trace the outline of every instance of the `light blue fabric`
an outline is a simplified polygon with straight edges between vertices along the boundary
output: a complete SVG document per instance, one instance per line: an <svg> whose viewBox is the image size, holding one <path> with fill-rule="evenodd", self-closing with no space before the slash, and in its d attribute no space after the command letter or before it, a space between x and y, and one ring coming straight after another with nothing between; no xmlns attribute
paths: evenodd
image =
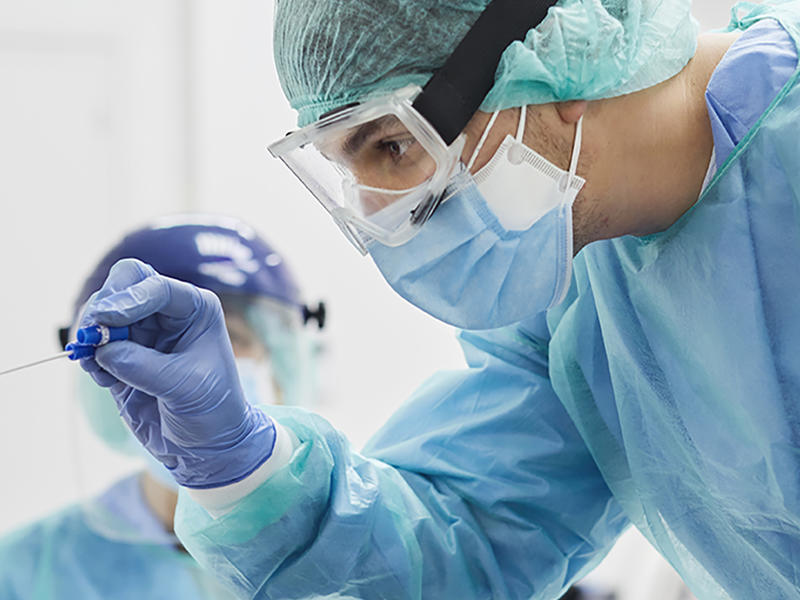
<svg viewBox="0 0 800 600"><path fill-rule="evenodd" d="M276 0L274 50L277 70L285 93L302 126L317 120L320 115L333 109L411 85L424 85L435 70L440 68L490 1L486 0ZM563 100L606 98L644 89L672 77L683 68L695 52L698 26L691 16L691 0L560 0L537 29L531 29L524 41L513 42L506 48L495 75L495 82L481 108L488 112L505 108Z"/></svg>
<svg viewBox="0 0 800 600"><path fill-rule="evenodd" d="M370 245L369 253L386 280L399 295L437 319L454 326L473 330L496 328L518 322L548 308L562 298L569 284L570 266L572 260L571 203L565 198L526 230L509 231L503 227L469 174L461 173L453 183L460 190L440 206L428 221L410 241L398 247L387 247L376 242ZM525 303L518 302L520 297L527 298Z"/></svg>
<svg viewBox="0 0 800 600"><path fill-rule="evenodd" d="M721 168L735 147L745 136L772 102L777 93L793 74L797 66L797 51L794 41L778 23L771 19L766 19L746 30L738 41L728 52L725 58L727 64L736 64L735 68L722 68L715 71L705 93L713 132L717 168ZM764 68L765 63L769 63L769 68Z"/></svg>
<svg viewBox="0 0 800 600"><path fill-rule="evenodd" d="M0 542L0 597L4 600L219 600L233 598L231 592L225 590L188 555L173 545L149 544L132 544L105 538L88 526L81 506L73 506L4 537ZM143 502L136 478L129 478L121 481L98 499L129 526L145 528L167 540L171 538L163 530Z"/></svg>
<svg viewBox="0 0 800 600"><path fill-rule="evenodd" d="M800 37L800 2L785 2L772 6L740 5L738 26L746 27L771 14L781 19L785 31L769 22L745 35L726 55L709 84L707 96L720 170L693 209L666 232L640 239L629 237L591 245L576 258L574 284L567 302L549 313L551 376L555 390L581 432L613 492L635 524L671 562L699 598L800 598L800 361L800 319L795 305L800 288L800 88L797 71L797 41Z"/></svg>
<svg viewBox="0 0 800 600"><path fill-rule="evenodd" d="M200 563L214 570L246 597L291 599L312 597L373 598L554 598L599 561L627 524L579 436L554 394L547 376L546 344L532 330L498 330L482 336L464 334L462 341L470 369L437 375L425 384L359 455L350 448L346 439L323 419L297 408L275 407L269 412L302 441L291 462L229 513L214 519L182 493L176 517L177 535ZM543 317L536 327L546 334Z"/></svg>
<svg viewBox="0 0 800 600"><path fill-rule="evenodd" d="M217 521L183 495L179 504L178 535L194 555L250 596L296 598L342 590L348 598L555 598L567 583L591 567L630 518L679 571L699 598L800 598L800 320L797 305L800 289L800 88L797 72L779 93L780 77L757 77L726 93L712 85L711 97L727 108L745 87L765 86L753 98L777 97L731 153L695 207L666 232L645 238L628 237L591 244L576 257L573 284L567 301L546 315L504 330L461 334L470 370L437 374L398 412L360 455L325 422L297 410L274 411L277 419L296 432L302 443L289 465ZM770 15L779 19L795 42L800 38L800 2L741 6L736 24L743 29ZM736 50L718 68L718 77L740 73ZM759 70L771 71L774 56L767 52ZM777 65L783 65L784 45L776 44Z"/></svg>
<svg viewBox="0 0 800 600"><path fill-rule="evenodd" d="M180 281L158 275L151 267L135 259L126 259L114 264L102 289L90 299L79 324L130 324L130 340L107 344L90 359L81 359L81 365L99 385L110 389L122 417L141 444L170 471L180 485L197 488L214 487L233 483L249 475L269 457L275 442L275 428L271 420L247 402L241 388L220 302L213 293Z"/></svg>

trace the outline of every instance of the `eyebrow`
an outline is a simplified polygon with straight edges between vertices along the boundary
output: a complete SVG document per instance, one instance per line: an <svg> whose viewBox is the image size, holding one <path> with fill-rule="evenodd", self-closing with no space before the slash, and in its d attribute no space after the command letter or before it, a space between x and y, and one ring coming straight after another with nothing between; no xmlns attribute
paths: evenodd
<svg viewBox="0 0 800 600"><path fill-rule="evenodd" d="M356 128L352 133L348 135L342 145L342 150L347 154L351 156L357 154L369 138L377 131L383 128L387 122L395 119L394 115L386 115L375 120L364 123Z"/></svg>

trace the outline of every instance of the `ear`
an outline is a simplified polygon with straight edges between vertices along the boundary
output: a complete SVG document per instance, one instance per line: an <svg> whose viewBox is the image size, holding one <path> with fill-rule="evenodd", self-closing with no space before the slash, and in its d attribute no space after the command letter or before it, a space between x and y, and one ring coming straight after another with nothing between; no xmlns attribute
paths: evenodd
<svg viewBox="0 0 800 600"><path fill-rule="evenodd" d="M588 102L584 100L578 100L574 101L556 103L556 109L562 121L568 124L576 124L585 113L588 106Z"/></svg>

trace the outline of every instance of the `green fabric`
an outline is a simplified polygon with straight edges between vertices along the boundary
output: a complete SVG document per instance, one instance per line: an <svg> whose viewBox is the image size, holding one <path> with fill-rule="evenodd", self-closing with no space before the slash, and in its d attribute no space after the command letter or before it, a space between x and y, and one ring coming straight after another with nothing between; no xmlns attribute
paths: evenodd
<svg viewBox="0 0 800 600"><path fill-rule="evenodd" d="M484 0L438 1L428 0L276 0L274 43L275 62L284 92L298 115L299 126L306 125L331 109L375 95L388 93L409 84L424 85L436 69L440 68L488 3ZM561 0L539 27L530 31L524 42L511 43L499 63L494 86L481 106L484 111L573 99L597 99L616 96L653 86L677 74L694 54L698 28L690 13L691 0Z"/></svg>

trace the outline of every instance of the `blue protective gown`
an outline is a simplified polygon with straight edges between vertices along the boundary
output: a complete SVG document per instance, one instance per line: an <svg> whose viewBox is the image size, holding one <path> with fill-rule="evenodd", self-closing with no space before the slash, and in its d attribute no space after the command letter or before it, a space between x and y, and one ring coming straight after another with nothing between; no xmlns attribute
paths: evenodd
<svg viewBox="0 0 800 600"><path fill-rule="evenodd" d="M229 599L233 597L231 592L224 589L187 554L177 548L173 537L166 535L144 503L139 487L138 475L120 481L99 499L100 504L118 512L120 531L134 525L140 535L154 539L162 538L165 543L130 543L114 540L98 533L88 525L85 510L80 506L73 506L4 537L0 542L0 599L9 600L177 600ZM153 531L158 526L162 532Z"/></svg>
<svg viewBox="0 0 800 600"><path fill-rule="evenodd" d="M634 523L672 563L699 598L800 599L800 281L800 99L796 42L800 37L800 2L740 6L734 28L747 29L770 15L778 20L745 34L718 66L707 93L719 170L694 207L666 232L644 238L627 237L591 244L576 257L569 299L547 314L509 328L460 335L469 369L436 374L403 406L359 455L326 421L297 409L271 411L302 442L288 465L217 520L184 496L179 502L178 535L196 558L253 598L347 597L362 598L554 598L599 561L628 523Z"/></svg>

